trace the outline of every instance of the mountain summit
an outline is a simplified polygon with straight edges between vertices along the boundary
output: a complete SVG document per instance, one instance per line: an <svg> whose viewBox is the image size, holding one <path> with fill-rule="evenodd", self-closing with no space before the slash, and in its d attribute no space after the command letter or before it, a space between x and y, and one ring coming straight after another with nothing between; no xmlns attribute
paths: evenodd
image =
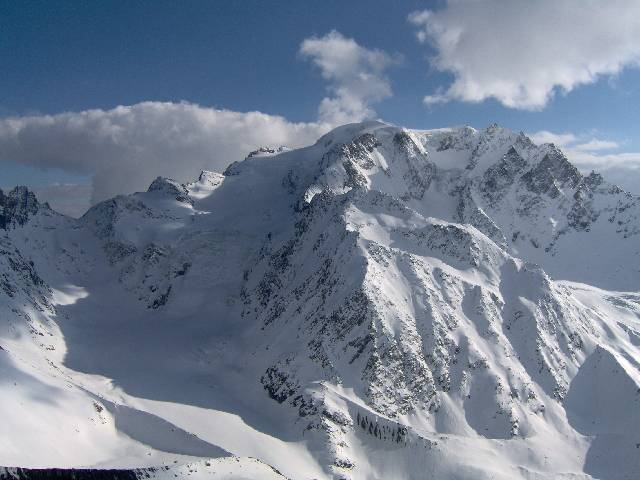
<svg viewBox="0 0 640 480"><path fill-rule="evenodd" d="M0 462L8 467L172 467L166 470L140 470L140 475L212 477L209 457L227 468L230 456L239 457L235 474L263 478L408 479L420 478L459 479L633 479L640 468L640 200L593 173L583 176L554 144L535 145L526 135L494 125L480 131L466 126L417 132L377 122L343 125L305 149L262 148L220 174L206 171L188 185L158 176L147 191L101 202L76 221L39 205L31 193L20 189L0 198L2 261L0 343L0 403L6 414Z"/></svg>

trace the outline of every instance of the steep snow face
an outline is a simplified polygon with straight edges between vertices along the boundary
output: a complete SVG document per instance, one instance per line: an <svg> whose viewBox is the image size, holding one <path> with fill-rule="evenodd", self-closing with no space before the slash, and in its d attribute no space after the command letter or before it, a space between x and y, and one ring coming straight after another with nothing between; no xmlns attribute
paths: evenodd
<svg viewBox="0 0 640 480"><path fill-rule="evenodd" d="M21 447L4 449L0 464L15 466L95 466L140 467L230 455L255 457L293 478L417 478L428 474L436 478L631 478L638 471L636 405L640 388L640 201L594 174L583 176L554 145L535 145L524 135L493 125L481 131L466 127L414 132L376 122L341 126L305 149L263 148L219 174L207 171L187 186L159 176L147 191L97 204L78 221L57 215L23 191L3 198L4 307L8 323L0 338L8 378L16 378L0 390L15 408L37 412L12 420L12 430L27 443L35 421L40 426L39 445L56 442L63 463ZM65 405L75 405L64 418L64 443L58 442L53 417ZM42 403L35 391L57 400Z"/></svg>

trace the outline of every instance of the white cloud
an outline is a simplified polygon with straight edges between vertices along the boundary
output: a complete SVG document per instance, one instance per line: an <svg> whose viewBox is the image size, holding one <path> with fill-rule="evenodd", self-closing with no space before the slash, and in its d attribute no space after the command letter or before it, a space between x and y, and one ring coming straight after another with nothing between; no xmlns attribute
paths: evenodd
<svg viewBox="0 0 640 480"><path fill-rule="evenodd" d="M400 60L380 50L362 47L352 39L345 37L337 31L332 31L324 36L305 39L300 46L300 55L309 59L320 69L322 75L330 84L329 89L333 96L323 99L318 110L320 120L328 123L339 124L364 120L375 116L375 112L370 106L392 95L390 83L384 74L385 70Z"/></svg>
<svg viewBox="0 0 640 480"><path fill-rule="evenodd" d="M534 143L539 144L548 143L552 143L558 146L563 146L575 142L577 138L574 134L568 133L558 134L547 131L539 131L534 134L530 135L530 137Z"/></svg>
<svg viewBox="0 0 640 480"><path fill-rule="evenodd" d="M584 169L608 170L614 168L619 168L623 167L632 170L636 170L640 169L640 152L628 152L604 154L599 154L592 152L588 152L575 148L565 148L563 150L569 159L578 167ZM640 182L640 178L637 180Z"/></svg>
<svg viewBox="0 0 640 480"><path fill-rule="evenodd" d="M493 97L507 107L534 110L543 108L556 92L569 92L576 87L595 82L599 77L615 75L628 66L638 66L640 59L640 2L636 0L539 0L535 1L519 0L449 0L443 9L435 11L424 10L412 13L408 19L417 29L417 39L432 45L436 53L430 60L432 66L439 71L451 73L455 79L447 88L427 95L424 100L429 105L455 100L478 102Z"/></svg>
<svg viewBox="0 0 640 480"><path fill-rule="evenodd" d="M589 141L575 146L575 148L580 150L587 151L592 151L609 150L617 148L620 146L617 142L605 140L600 140L594 138Z"/></svg>
<svg viewBox="0 0 640 480"><path fill-rule="evenodd" d="M99 109L53 115L26 116L0 119L0 162L8 163L13 162L41 168L57 168L72 174L92 175L92 189L91 201L95 202L119 194L142 190L159 174L183 181L194 179L202 169L222 170L233 161L243 159L247 153L263 145L286 145L297 147L312 144L332 126L322 123L292 123L282 117L256 112L243 113L203 107L189 103L144 102L131 106L122 106L109 110Z"/></svg>

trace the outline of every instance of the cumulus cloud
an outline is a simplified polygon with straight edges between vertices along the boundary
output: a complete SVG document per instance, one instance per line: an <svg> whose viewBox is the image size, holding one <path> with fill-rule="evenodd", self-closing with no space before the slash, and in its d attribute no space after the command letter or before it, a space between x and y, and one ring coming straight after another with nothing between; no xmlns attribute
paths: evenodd
<svg viewBox="0 0 640 480"><path fill-rule="evenodd" d="M585 151L591 151L608 150L617 148L621 145L614 141L595 139L595 138L575 146L575 148Z"/></svg>
<svg viewBox="0 0 640 480"><path fill-rule="evenodd" d="M538 0L533 2L525 0L449 0L443 9L418 11L411 14L408 19L417 29L417 40L430 44L436 53L429 61L434 69L453 74L453 83L426 96L425 104L432 105L454 100L478 102L492 97L507 107L534 110L543 108L557 92L568 92L579 86L595 82L599 77L615 75L627 66L638 66L640 59L640 3L636 0Z"/></svg>
<svg viewBox="0 0 640 480"><path fill-rule="evenodd" d="M577 138L574 134L570 133L563 133L559 134L543 130L530 135L530 137L535 144L551 143L555 144L559 146L564 146L571 143L575 142Z"/></svg>
<svg viewBox="0 0 640 480"><path fill-rule="evenodd" d="M376 116L371 105L391 96L392 92L389 81L384 72L392 65L400 61L399 57L390 55L381 50L362 47L352 39L346 37L334 30L322 37L312 37L303 41L300 47L300 54L314 63L320 70L321 74L329 83L329 89L333 96L323 99L318 110L320 121L337 124L359 121Z"/></svg>
<svg viewBox="0 0 640 480"><path fill-rule="evenodd" d="M332 127L325 123L292 123L282 117L256 112L243 113L204 107L190 103L143 102L132 106L120 106L110 110L99 109L51 115L26 116L0 119L0 161L18 163L41 168L58 168L68 173L92 176L91 203L119 194L142 190L159 174L183 181L194 179L202 169L222 171L230 162L243 159L247 153L263 145L285 145L296 147L311 144Z"/></svg>
<svg viewBox="0 0 640 480"><path fill-rule="evenodd" d="M640 195L640 152L620 152L621 144L612 140L595 138L585 135L578 135L571 133L555 133L547 131L541 131L528 135L536 144L553 143L560 147L566 155L568 159L582 171L587 173L593 170L603 173L608 180L637 195Z"/></svg>

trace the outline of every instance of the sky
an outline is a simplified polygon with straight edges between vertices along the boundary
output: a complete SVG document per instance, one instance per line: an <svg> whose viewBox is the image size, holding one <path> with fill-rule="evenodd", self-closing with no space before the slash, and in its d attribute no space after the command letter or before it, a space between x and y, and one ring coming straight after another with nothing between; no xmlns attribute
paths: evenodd
<svg viewBox="0 0 640 480"><path fill-rule="evenodd" d="M556 142L582 171L596 170L636 195L640 192L640 4L637 0L540 0L342 1L330 0L252 1L18 1L0 0L0 188L24 183L58 210L78 217L93 203L118 195L145 189L158 174L189 182L203 169L219 171L261 145L286 145L294 147L310 144L331 128L349 122L376 119L411 128L426 129L465 124L481 129L494 122L529 135L537 142Z"/></svg>

